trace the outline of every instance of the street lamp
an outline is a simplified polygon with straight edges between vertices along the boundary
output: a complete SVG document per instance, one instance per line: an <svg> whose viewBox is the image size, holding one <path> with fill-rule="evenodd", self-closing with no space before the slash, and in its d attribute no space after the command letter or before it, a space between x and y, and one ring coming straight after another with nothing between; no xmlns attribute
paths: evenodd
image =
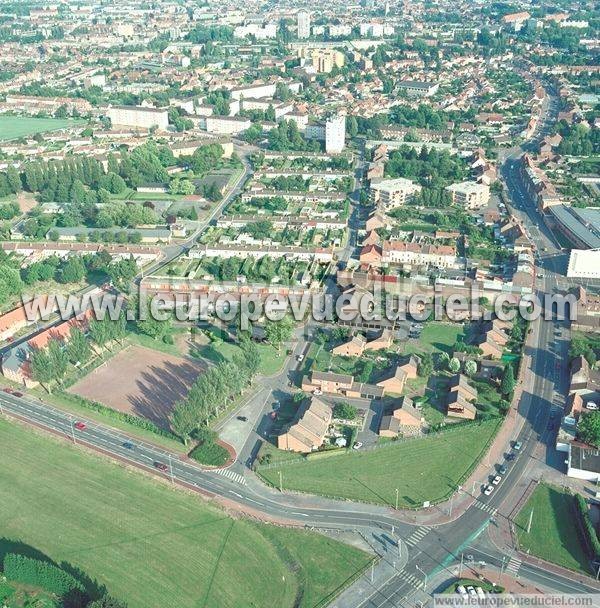
<svg viewBox="0 0 600 608"><path fill-rule="evenodd" d="M415 565L416 569L423 574L424 578L424 584L423 591L426 591L427 589L427 585L428 577L426 573L416 564Z"/></svg>

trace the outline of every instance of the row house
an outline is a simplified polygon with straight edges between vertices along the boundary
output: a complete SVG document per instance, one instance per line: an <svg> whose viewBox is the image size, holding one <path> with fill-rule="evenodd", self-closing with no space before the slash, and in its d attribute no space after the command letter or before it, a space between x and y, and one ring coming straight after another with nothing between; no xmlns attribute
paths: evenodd
<svg viewBox="0 0 600 608"><path fill-rule="evenodd" d="M268 247L236 244L216 244L200 246L196 249L190 251L190 257L217 257L223 259L234 257L238 257L243 259L252 258L258 259L266 256L277 259L281 258L294 259L305 261L315 261L321 263L329 263L333 261L334 257L333 247L329 249L321 248L306 248L294 246L273 245Z"/></svg>

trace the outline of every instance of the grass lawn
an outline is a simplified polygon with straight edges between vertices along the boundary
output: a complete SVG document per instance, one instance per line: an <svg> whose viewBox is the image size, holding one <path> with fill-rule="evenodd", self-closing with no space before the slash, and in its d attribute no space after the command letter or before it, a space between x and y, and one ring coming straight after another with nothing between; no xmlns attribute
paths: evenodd
<svg viewBox="0 0 600 608"><path fill-rule="evenodd" d="M79 568L133 608L161 608L166 605L181 608L220 607L313 606L325 599L349 577L366 566L371 558L365 553L312 533L280 529L232 518L196 498L101 459L0 419L0 441L3 447L3 465L0 469L0 558L5 551L39 551L59 564L64 562Z"/></svg>
<svg viewBox="0 0 600 608"><path fill-rule="evenodd" d="M462 325L455 323L444 323L435 321L426 323L418 340L419 349L424 347L428 352L439 351L444 351L451 355L453 351L453 347L457 340L463 335L464 331Z"/></svg>
<svg viewBox="0 0 600 608"><path fill-rule="evenodd" d="M269 468L259 467L258 471L262 477L274 486L279 485L279 471L282 471L284 488L318 494L380 504L395 505L395 488L399 488L399 507L420 507L424 501L440 501L450 494L465 478L482 455L483 450L496 432L500 421L496 420L451 430L439 435L392 443L383 448L367 451L351 451L309 458L307 463L285 465Z"/></svg>
<svg viewBox="0 0 600 608"><path fill-rule="evenodd" d="M582 545L577 524L576 508L574 496L567 493L561 488L545 484L539 484L516 518L516 530L520 549L561 566L588 574L590 573L588 560ZM530 534L526 532L532 508L534 512Z"/></svg>
<svg viewBox="0 0 600 608"><path fill-rule="evenodd" d="M71 119L41 118L18 116L6 116L0 116L0 140L9 140L32 135L39 133L75 126L84 123Z"/></svg>
<svg viewBox="0 0 600 608"><path fill-rule="evenodd" d="M240 347L235 343L224 340L220 342L205 344L198 344L193 355L199 358L204 358L214 363L218 363L225 360L231 360L235 354L240 353ZM281 353L268 343L257 343L256 345L260 354L261 362L259 370L260 374L269 376L277 373L282 368L285 358L285 348L281 348Z"/></svg>

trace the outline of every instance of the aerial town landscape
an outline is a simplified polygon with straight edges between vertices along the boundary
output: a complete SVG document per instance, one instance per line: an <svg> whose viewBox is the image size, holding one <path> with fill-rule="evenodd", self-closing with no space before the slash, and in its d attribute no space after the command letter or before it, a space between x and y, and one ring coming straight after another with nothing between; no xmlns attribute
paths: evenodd
<svg viewBox="0 0 600 608"><path fill-rule="evenodd" d="M0 607L5 608L403 608L513 605L525 596L553 606L600 606L600 9L597 3L569 0L405 0L341 2L170 0L0 0Z"/></svg>

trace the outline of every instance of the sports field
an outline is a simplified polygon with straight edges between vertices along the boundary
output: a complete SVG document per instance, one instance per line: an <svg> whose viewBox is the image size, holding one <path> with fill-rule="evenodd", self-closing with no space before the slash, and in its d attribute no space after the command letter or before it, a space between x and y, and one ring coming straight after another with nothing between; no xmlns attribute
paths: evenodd
<svg viewBox="0 0 600 608"><path fill-rule="evenodd" d="M272 468L261 467L258 471L263 478L278 487L280 470L284 488L310 493L394 506L397 487L399 494L399 507L419 507L426 501L440 501L449 495L469 474L482 455L482 451L495 434L501 421L493 420L450 430L438 435L388 444L375 450L342 452L335 454L322 453L309 458L307 462L288 462Z"/></svg>
<svg viewBox="0 0 600 608"><path fill-rule="evenodd" d="M45 118L40 118L20 116L5 116L0 116L0 140L9 140L32 135L39 133L55 130L71 126L74 126L79 122L71 119Z"/></svg>
<svg viewBox="0 0 600 608"><path fill-rule="evenodd" d="M29 547L59 563L64 562L76 567L134 608L213 608L314 606L370 562L368 556L360 551L313 533L281 529L232 518L191 496L68 445L0 419L0 442L3 456L0 471L0 561L5 552Z"/></svg>
<svg viewBox="0 0 600 608"><path fill-rule="evenodd" d="M540 483L516 518L516 530L520 549L527 552L564 567L583 572L589 573L589 563L582 545L577 523L575 497L562 488ZM531 518L530 533L526 532Z"/></svg>

